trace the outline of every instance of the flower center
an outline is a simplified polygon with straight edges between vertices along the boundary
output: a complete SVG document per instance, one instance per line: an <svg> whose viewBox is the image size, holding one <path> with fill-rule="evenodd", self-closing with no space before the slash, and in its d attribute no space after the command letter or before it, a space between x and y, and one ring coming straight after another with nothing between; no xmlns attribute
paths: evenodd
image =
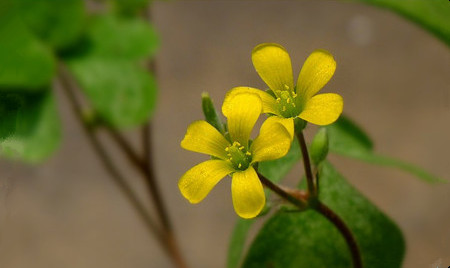
<svg viewBox="0 0 450 268"><path fill-rule="evenodd" d="M300 108L298 104L297 95L294 91L290 90L285 90L277 92L278 97L276 100L280 114L284 117L288 118L292 117L296 117L300 112Z"/></svg>
<svg viewBox="0 0 450 268"><path fill-rule="evenodd" d="M242 145L238 142L233 142L233 144L225 148L226 153L227 151L228 160L232 163L234 168L240 170L246 170L249 166L251 162L252 158L251 153Z"/></svg>

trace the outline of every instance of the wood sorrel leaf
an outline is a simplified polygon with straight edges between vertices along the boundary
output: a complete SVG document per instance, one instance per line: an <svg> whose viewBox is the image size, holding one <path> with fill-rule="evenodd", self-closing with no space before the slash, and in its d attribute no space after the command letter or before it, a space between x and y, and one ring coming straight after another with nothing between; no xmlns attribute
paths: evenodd
<svg viewBox="0 0 450 268"><path fill-rule="evenodd" d="M0 122L2 122L0 128L0 155L7 158L19 160L30 163L36 163L45 160L50 154L56 150L59 145L61 138L61 130L60 123L53 95L50 90L45 90L47 91L30 93L22 92L4 92L0 93Z"/></svg>
<svg viewBox="0 0 450 268"><path fill-rule="evenodd" d="M73 44L81 34L84 27L85 13L84 0L66 0L62 1L54 0L14 0L21 18L25 21L28 27L39 37L46 43L57 50L63 49Z"/></svg>
<svg viewBox="0 0 450 268"><path fill-rule="evenodd" d="M150 1L151 0L116 0L115 3L119 10L121 12L125 14L129 14L131 15L147 7Z"/></svg>
<svg viewBox="0 0 450 268"><path fill-rule="evenodd" d="M243 219L239 218L233 230L229 245L227 261L227 268L238 268L240 263L248 233L251 227L256 220L257 219Z"/></svg>
<svg viewBox="0 0 450 268"><path fill-rule="evenodd" d="M152 56L156 49L158 40L154 31L145 21L137 18L125 18L109 13L93 18L92 26L88 32L87 42L90 46L84 51L70 55L66 59L70 70L86 95L95 110L103 121L112 126L120 128L140 125L149 119L152 114L156 104L156 84L152 75L142 65L141 61L147 57Z"/></svg>
<svg viewBox="0 0 450 268"><path fill-rule="evenodd" d="M281 211L268 220L262 228L252 244L243 265L244 268L261 267L270 267L297 268L301 267L316 268L328 267L339 268L346 268L352 265L349 250L343 238L336 228L321 215L314 211L310 210L302 213L288 213ZM364 267L378 268L397 268L401 266L405 249L405 244L400 230L393 222L355 189L328 163L324 162L321 170L320 185L320 199L344 220L352 232L360 248Z"/></svg>
<svg viewBox="0 0 450 268"><path fill-rule="evenodd" d="M95 55L96 57L120 59L136 61L144 59L148 57L154 56L159 44L159 40L155 30L149 23L137 17L121 17L110 14L95 17L88 33L88 37L91 43L90 55Z"/></svg>
<svg viewBox="0 0 450 268"><path fill-rule="evenodd" d="M156 83L152 75L143 68L131 62L120 60L107 59L92 57L74 60L69 62L68 65L75 78L100 117L107 123L115 127L127 127L136 126L145 122L152 115L156 102Z"/></svg>
<svg viewBox="0 0 450 268"><path fill-rule="evenodd" d="M326 127L328 131L329 139L329 148L330 152L364 161L368 163L389 167L396 168L411 174L429 183L446 182L445 181L417 166L400 160L376 154L373 150L373 145L369 137L364 133L362 129L345 116L341 116L335 123Z"/></svg>
<svg viewBox="0 0 450 268"><path fill-rule="evenodd" d="M55 72L55 62L51 51L35 38L31 32L27 28L15 12L13 8L5 2L0 5L0 34L1 38L0 47L0 91L15 89L26 90L39 90L43 87L49 84Z"/></svg>
<svg viewBox="0 0 450 268"><path fill-rule="evenodd" d="M295 138L288 153L288 154L282 158L275 160L263 162L259 163L258 171L273 182L278 182L282 180L291 169L301 158L301 154L298 142ZM230 240L227 262L227 268L238 268L240 261L243 254L245 242L247 238L249 229L257 219L244 220L239 218L237 221ZM269 193L271 192L266 192L266 197Z"/></svg>
<svg viewBox="0 0 450 268"><path fill-rule="evenodd" d="M416 23L435 35L448 45L450 46L450 6L448 1L442 0L435 1L411 0L391 1L393 0L353 0L392 10L402 16Z"/></svg>

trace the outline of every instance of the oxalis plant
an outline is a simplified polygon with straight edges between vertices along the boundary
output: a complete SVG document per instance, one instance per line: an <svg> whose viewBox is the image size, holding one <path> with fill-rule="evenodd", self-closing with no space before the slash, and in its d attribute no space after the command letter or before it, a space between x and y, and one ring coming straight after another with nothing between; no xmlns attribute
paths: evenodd
<svg viewBox="0 0 450 268"><path fill-rule="evenodd" d="M222 117L207 93L201 95L204 119L189 124L184 138L180 136L181 148L211 156L184 173L178 181L179 193L193 204L201 202L221 179L230 177L232 201L238 220L231 236L226 268L271 267L388 267L401 267L405 251L405 243L402 233L394 222L347 182L326 157L332 153L364 161L372 164L400 169L430 183L443 182L439 178L414 165L375 153L370 137L349 118L343 114L344 99L336 93L318 93L334 75L337 64L331 53L325 50L301 51L306 59L295 82L289 55L281 44L264 43L256 46L250 54L255 70L267 85L266 89L239 86L223 92ZM0 157L30 164L42 163L58 149L61 141L61 123L57 108L56 90L69 103L91 146L114 184L127 199L140 219L175 267L182 268L190 267L179 247L165 203L155 173L151 120L157 100L156 66L154 57L160 42L152 23L151 2L144 0L87 1L77 0L1 0L0 6ZM446 43L450 45L450 11L448 1L426 1L359 0L367 3L390 9L416 22ZM100 138L100 133L106 133L131 165L140 173L155 211L150 213L112 157L108 147ZM303 174L296 174L298 187L285 187L280 182L297 162L303 163ZM121 131L136 127L140 135L140 150L135 149ZM304 130L316 131L310 140L305 140ZM249 235L251 228L258 229L254 238ZM259 131L252 131L259 124Z"/></svg>

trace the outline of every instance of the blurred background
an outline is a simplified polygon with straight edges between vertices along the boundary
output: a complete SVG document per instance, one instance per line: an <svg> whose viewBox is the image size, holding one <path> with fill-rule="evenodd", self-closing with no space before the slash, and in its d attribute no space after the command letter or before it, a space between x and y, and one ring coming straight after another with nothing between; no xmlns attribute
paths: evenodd
<svg viewBox="0 0 450 268"><path fill-rule="evenodd" d="M178 178L188 169L206 158L201 155L182 150L179 145L189 122L202 118L200 93L208 91L219 108L227 90L237 86L265 87L251 64L251 50L255 45L265 42L275 42L283 45L290 53L296 78L304 59L316 48L328 49L337 61L337 72L323 91L340 93L345 99L344 112L367 130L375 142L376 151L417 164L449 181L450 165L448 154L450 150L450 53L446 45L419 27L390 12L362 4L325 1L154 1L152 10L154 23L160 36L161 44L156 60L159 101L153 123L157 175L183 252L190 266L196 268L225 267L228 241L237 218L232 206L229 178L221 181L203 203L193 206L180 195L177 186ZM85 135L60 90L56 90L63 126L63 145L50 160L39 166L30 166L0 159L0 268L103 267L172 267L170 261L141 223L127 201L113 184L87 142ZM349 181L398 224L404 233L407 245L404 267L430 267L439 262L445 267L450 265L450 184L430 185L400 171L368 165L354 160L331 156L332 162ZM116 157L128 178L144 200L148 199L143 185L124 160ZM282 184L295 186L302 169L299 163ZM139 147L138 134L130 130L126 133Z"/></svg>

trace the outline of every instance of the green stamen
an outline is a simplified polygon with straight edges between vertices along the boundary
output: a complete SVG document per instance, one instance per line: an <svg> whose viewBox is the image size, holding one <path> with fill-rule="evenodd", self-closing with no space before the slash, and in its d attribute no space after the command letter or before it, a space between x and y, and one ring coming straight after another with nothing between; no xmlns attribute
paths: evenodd
<svg viewBox="0 0 450 268"><path fill-rule="evenodd" d="M251 154L247 149L238 142L232 142L234 143L230 146L226 147L225 150L227 153L228 159L232 164L235 169L240 170L246 170L249 166L251 162L252 159Z"/></svg>
<svg viewBox="0 0 450 268"><path fill-rule="evenodd" d="M282 116L288 118L292 117L296 117L301 111L297 106L295 103L298 101L296 97L297 97L297 94L290 90L285 90L287 91L280 91L279 94L279 98L276 99L277 105L278 103L279 110Z"/></svg>

